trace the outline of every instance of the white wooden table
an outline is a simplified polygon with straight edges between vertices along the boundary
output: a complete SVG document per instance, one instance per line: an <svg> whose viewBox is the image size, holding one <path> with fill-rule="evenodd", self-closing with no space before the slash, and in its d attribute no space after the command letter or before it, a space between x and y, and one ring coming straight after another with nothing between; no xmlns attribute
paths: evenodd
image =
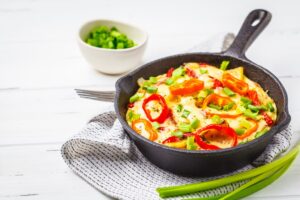
<svg viewBox="0 0 300 200"><path fill-rule="evenodd" d="M295 136L300 134L300 104L299 85L300 81L299 52L300 44L299 1L263 1L259 0L243 1L226 0L194 1L146 1L86 0L82 1L36 0L0 0L0 187L0 199L104 199L108 199L75 175L65 164L60 155L60 148L63 142L83 127L88 119L100 112L107 103L96 102L80 99L75 94L72 88L83 87L97 87L101 89L112 89L118 76L107 76L96 72L89 67L80 54L75 39L78 28L84 21L96 18L108 18L117 19L133 23L145 28L150 34L149 44L145 57L145 62L160 57L181 52L218 34L232 31L236 33L248 12L255 8L264 8L270 10L273 14L273 19L269 26L248 51L248 57L271 70L282 81L288 92L290 109ZM300 156L287 173L279 180L265 189L253 195L248 199L300 199Z"/></svg>

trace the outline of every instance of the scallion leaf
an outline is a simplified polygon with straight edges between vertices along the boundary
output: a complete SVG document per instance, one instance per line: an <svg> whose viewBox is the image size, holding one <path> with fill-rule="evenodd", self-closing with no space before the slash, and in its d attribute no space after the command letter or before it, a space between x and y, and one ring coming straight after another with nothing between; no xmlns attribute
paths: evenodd
<svg viewBox="0 0 300 200"><path fill-rule="evenodd" d="M185 109L184 108L182 115L180 115L184 118L187 118L189 116L190 112L191 111L189 111Z"/></svg>
<svg viewBox="0 0 300 200"><path fill-rule="evenodd" d="M190 136L192 137L188 137L187 140L187 149L190 150L196 150L197 148L197 146L194 141L194 136Z"/></svg>
<svg viewBox="0 0 300 200"><path fill-rule="evenodd" d="M207 71L209 70L200 68L200 72L201 74L205 74L209 72Z"/></svg>
<svg viewBox="0 0 300 200"><path fill-rule="evenodd" d="M220 116L216 115L214 115L211 119L214 124L220 124L224 122L224 121Z"/></svg>
<svg viewBox="0 0 300 200"><path fill-rule="evenodd" d="M179 130L183 132L191 132L192 130L191 124L181 123L178 125Z"/></svg>
<svg viewBox="0 0 300 200"><path fill-rule="evenodd" d="M192 121L191 126L193 129L197 129L198 128L200 124L200 120L196 118Z"/></svg>
<svg viewBox="0 0 300 200"><path fill-rule="evenodd" d="M157 83L157 78L155 77L150 77L149 80L150 83L153 84Z"/></svg>
<svg viewBox="0 0 300 200"><path fill-rule="evenodd" d="M222 108L222 107L211 103L211 104L208 105L208 107L218 110L221 110Z"/></svg>
<svg viewBox="0 0 300 200"><path fill-rule="evenodd" d="M220 64L220 69L224 71L226 70L230 62L231 61L222 61L221 66Z"/></svg>
<svg viewBox="0 0 300 200"><path fill-rule="evenodd" d="M223 91L226 95L231 97L236 95L233 91L226 87L223 89Z"/></svg>
<svg viewBox="0 0 300 200"><path fill-rule="evenodd" d="M175 130L177 131L174 131L170 134L173 136L179 137L179 138L183 137L183 132L179 130Z"/></svg>

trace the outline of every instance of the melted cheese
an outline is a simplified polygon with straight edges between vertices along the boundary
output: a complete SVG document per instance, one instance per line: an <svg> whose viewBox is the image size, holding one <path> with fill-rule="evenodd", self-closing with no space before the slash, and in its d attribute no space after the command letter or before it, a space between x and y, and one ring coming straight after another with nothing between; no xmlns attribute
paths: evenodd
<svg viewBox="0 0 300 200"><path fill-rule="evenodd" d="M201 106L197 105L197 93L189 96L173 96L170 92L170 86L165 83L167 79L166 74L156 76L157 82L152 86L157 87L157 93L164 97L167 103L168 108L172 111L172 117L170 117L160 124L160 128L157 130L158 136L156 142L160 143L169 137L173 131L178 130L178 124L183 123L191 123L194 119L198 119L200 121L200 125L194 132L201 128L213 123L211 117L206 114L207 112L219 114L242 114L236 118L222 118L233 129L239 128L240 120L247 119L237 107L241 106L241 96L237 92L235 96L229 98L237 105L234 109L228 111L212 109L208 107L204 109ZM238 67L224 72L229 73L235 77L247 83L249 87L249 90L255 90L258 94L258 98L262 105L266 105L267 103L271 102L275 110L275 112L266 111L269 116L275 121L277 116L276 111L276 106L274 102L262 88L256 83L244 76L243 71L243 67ZM202 75L200 71L201 66L197 63L188 63L183 66L194 72L198 79L204 82L204 88L212 88L214 83L214 79L222 80L222 78L224 71L212 66L208 65L202 68L208 71ZM132 111L136 114L140 115L140 118L148 119L142 107L143 101L151 95L141 88L138 91L142 97L134 103L133 107L128 109L128 112ZM264 129L268 126L262 116L260 114L257 119L258 127L256 131L248 137L237 142L244 142L253 140L256 133ZM161 106L159 103L154 101L148 104L150 110L155 110L151 113L155 119L160 114ZM222 142L210 141L212 145L216 143L220 148L225 148L230 146L226 140L220 141ZM218 86L213 92L221 96L227 97L222 88ZM192 77L185 75L176 80L175 84L180 84ZM186 110L190 112L187 117L183 117L183 110ZM182 111L178 111L177 107L180 103L183 107ZM143 136L147 137L147 133L143 132ZM127 119L129 125L131 125L130 119Z"/></svg>

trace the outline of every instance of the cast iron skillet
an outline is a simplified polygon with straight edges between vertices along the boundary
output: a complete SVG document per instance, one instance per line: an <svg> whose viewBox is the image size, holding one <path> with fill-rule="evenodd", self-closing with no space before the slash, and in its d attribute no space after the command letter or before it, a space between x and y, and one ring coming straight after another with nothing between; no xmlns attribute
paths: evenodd
<svg viewBox="0 0 300 200"><path fill-rule="evenodd" d="M232 44L225 52L217 53L192 53L180 54L159 59L144 65L132 72L119 79L116 83L116 94L114 104L116 113L119 120L129 136L144 156L155 165L163 169L180 175L191 176L210 176L224 174L247 165L260 155L272 139L273 135L286 128L291 119L288 110L288 100L286 92L284 88L276 76L266 69L254 63L246 58L245 52L259 34L267 25L271 19L271 13L265 10L258 9L251 12L245 20L236 38ZM273 98L278 108L278 118L275 124L268 133L250 142L231 148L212 151L194 151L171 148L151 141L138 134L127 124L125 117L129 98L138 90L137 79L141 77L147 78L161 74L166 73L170 67L177 67L186 62L205 62L218 67L223 60L229 60L233 67L244 66L246 76L252 80L258 82L265 90L269 91L269 95Z"/></svg>

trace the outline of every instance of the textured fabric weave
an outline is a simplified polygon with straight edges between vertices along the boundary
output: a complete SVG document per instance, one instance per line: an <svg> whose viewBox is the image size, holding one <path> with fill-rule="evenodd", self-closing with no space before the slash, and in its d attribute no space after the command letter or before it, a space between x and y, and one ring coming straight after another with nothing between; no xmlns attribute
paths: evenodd
<svg viewBox="0 0 300 200"><path fill-rule="evenodd" d="M185 184L209 180L206 178L190 178L179 176L173 174L162 170L155 166L145 159L135 146L126 135L111 106L106 111L92 119L83 130L69 140L62 146L61 151L63 158L69 167L77 174L87 182L100 191L114 198L128 200L151 200L160 199L155 189L158 187ZM272 141L268 146L263 154L253 163L233 173L251 169L257 166L265 164L270 162L287 149L290 145L292 133L289 126L287 129L275 135ZM217 35L209 41L193 47L189 52L202 51L218 51L221 47L223 42L223 47L230 45L230 41L223 41L223 35ZM244 181L225 186L220 188L196 194L184 196L185 197L204 197L213 196L226 193L233 190L246 182ZM182 199L182 197L171 199Z"/></svg>
<svg viewBox="0 0 300 200"><path fill-rule="evenodd" d="M116 118L114 111L107 111L92 119L83 130L68 141L62 147L62 155L65 161L72 170L81 177L93 186L102 192L112 197L119 199L133 200L134 199L154 200L159 198L155 190L158 187L163 186L178 185L208 180L205 178L189 178L175 175L171 173L162 170L155 166L145 159L125 133L120 123ZM291 131L289 126L287 129L275 135L271 143L264 152L254 163L261 165L272 161L277 156L289 147L291 138ZM209 191L191 195L185 197L199 197L212 196L229 192L245 183L245 181L236 183L220 188ZM244 168L238 171L250 170L255 165L249 165Z"/></svg>

